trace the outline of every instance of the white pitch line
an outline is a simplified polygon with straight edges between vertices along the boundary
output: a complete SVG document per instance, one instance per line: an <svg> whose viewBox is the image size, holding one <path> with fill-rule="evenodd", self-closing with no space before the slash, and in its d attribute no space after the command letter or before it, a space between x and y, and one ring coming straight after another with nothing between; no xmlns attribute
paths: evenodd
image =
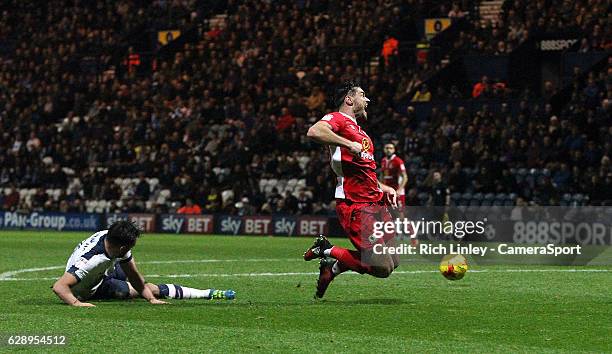
<svg viewBox="0 0 612 354"><path fill-rule="evenodd" d="M314 276L319 273L314 272L285 272L281 273L207 273L185 274L170 274L166 275L154 274L145 275L146 278L185 278L208 277L259 277L292 276ZM468 273L510 273L533 272L563 272L586 273L599 273L612 272L612 270L604 269L507 269L505 270L472 270ZM0 278L0 281L40 281L55 280L58 278ZM438 270L415 270L413 271L394 271L393 274L405 275L412 274L438 273ZM359 273L349 272L345 274L357 275Z"/></svg>
<svg viewBox="0 0 612 354"><path fill-rule="evenodd" d="M188 260L162 261L142 261L137 264L163 264L186 263L208 263L231 262L267 262L294 261L302 259L292 258L283 259L275 258L270 259L210 259ZM18 274L41 271L52 270L64 269L66 266L48 266L50 267L29 268L18 270L0 273L0 281L7 280Z"/></svg>

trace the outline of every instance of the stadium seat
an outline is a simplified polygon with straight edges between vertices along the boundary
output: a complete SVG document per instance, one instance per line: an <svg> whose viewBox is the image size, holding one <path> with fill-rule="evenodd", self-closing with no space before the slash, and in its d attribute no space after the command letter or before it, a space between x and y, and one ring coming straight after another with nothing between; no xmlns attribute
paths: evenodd
<svg viewBox="0 0 612 354"><path fill-rule="evenodd" d="M98 207L98 201L96 200L90 200L88 201L89 205L88 207L86 203L86 205L89 210L91 210L91 212L97 212L96 210Z"/></svg>
<svg viewBox="0 0 612 354"><path fill-rule="evenodd" d="M580 194L575 194L572 196L572 200L575 205L583 205L584 197L584 195Z"/></svg>
<svg viewBox="0 0 612 354"><path fill-rule="evenodd" d="M164 189L160 191L160 197L162 197L167 200L168 199L169 199L171 195L171 191L168 189Z"/></svg>
<svg viewBox="0 0 612 354"><path fill-rule="evenodd" d="M156 189L159 184L159 179L157 178L151 178L147 181L150 187L151 191L157 190Z"/></svg>
<svg viewBox="0 0 612 354"><path fill-rule="evenodd" d="M234 198L234 194L233 190L229 189L225 189L227 190L223 190L221 194L222 200L222 204L225 205Z"/></svg>
<svg viewBox="0 0 612 354"><path fill-rule="evenodd" d="M268 180L266 179L261 179L259 182L259 188L260 192L264 192L265 187L268 183Z"/></svg>
<svg viewBox="0 0 612 354"><path fill-rule="evenodd" d="M509 195L508 195L504 193L499 193L497 194L496 194L494 199L500 200L504 200L509 198Z"/></svg>
<svg viewBox="0 0 612 354"><path fill-rule="evenodd" d="M279 179L279 180L276 186L278 190L283 190L289 187L288 180L284 179ZM297 181L296 182L297 184Z"/></svg>

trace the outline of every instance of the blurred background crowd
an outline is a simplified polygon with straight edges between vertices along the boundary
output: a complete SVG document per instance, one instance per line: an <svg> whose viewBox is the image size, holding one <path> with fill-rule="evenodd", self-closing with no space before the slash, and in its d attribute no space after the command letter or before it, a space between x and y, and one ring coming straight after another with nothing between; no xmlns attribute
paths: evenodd
<svg viewBox="0 0 612 354"><path fill-rule="evenodd" d="M453 194L453 203L513 205L518 198L543 205L612 204L612 120L611 115L612 77L610 4L604 0L567 0L505 1L494 18L484 19L478 14L479 1L355 0L348 5L332 1L170 1L48 1L44 3L12 0L0 4L0 206L5 210L216 213L245 214L326 214L334 211L333 192L336 181L329 166L327 151L305 139L308 127L333 108L327 95L343 80L357 78L373 102L369 108L370 121L362 124L376 143L378 162L385 142L394 142L408 170L408 205L426 204L433 171L440 171ZM536 34L570 30L580 34L575 53L608 52L602 63L587 70L576 69L567 81L545 81L539 88L512 86L500 78L484 76L463 86L431 79L465 55L510 56ZM429 17L448 17L458 29L435 56L403 60L401 43L424 41L418 24ZM176 28L185 34L178 44L147 46L151 33Z"/></svg>

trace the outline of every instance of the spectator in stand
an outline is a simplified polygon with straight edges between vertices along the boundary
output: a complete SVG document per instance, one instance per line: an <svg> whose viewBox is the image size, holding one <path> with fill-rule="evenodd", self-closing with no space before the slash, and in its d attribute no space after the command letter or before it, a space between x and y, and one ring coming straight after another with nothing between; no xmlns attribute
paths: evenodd
<svg viewBox="0 0 612 354"><path fill-rule="evenodd" d="M602 184L608 171L603 158L611 155L610 100L610 64L590 78L579 72L571 84L572 96L555 123L549 110L531 103L541 95L527 93L528 102L508 110L471 108L471 101L453 103L451 109L433 112L430 120L420 120L415 109L404 110L405 102L421 95L422 83L443 66L426 59L407 71L363 72L362 53L351 48L363 47L375 50L383 44L385 33L405 33L389 31L389 26L404 26L404 21L388 21L389 9L367 0L354 0L343 17L327 17L333 3L307 2L300 8L298 4L236 1L227 10L228 15L224 29L213 28L194 43L188 42L167 59L159 57L153 70L142 64L131 73L124 63L131 33L160 28L188 28L202 20L207 8L199 2L180 2L170 5L174 11L159 11L162 2L75 2L67 5L57 0L50 0L37 7L31 2L8 0L6 16L0 19L0 33L12 33L17 46L0 54L0 99L4 103L0 121L0 187L67 189L78 178L80 186L41 207L60 208L61 200L67 200L69 209L84 210L84 199L119 201L123 194L141 194L133 186L125 190L113 180L134 175L159 178L159 190L171 189L170 201L194 196L202 185L207 214L221 210L220 190L234 189L236 182L243 187L254 206L261 179L305 179L310 190L335 187L320 150L299 137L327 109L324 94L346 77L365 79L377 95L371 117L388 117L383 124L373 124L372 137L392 132L417 169L428 171L460 164L464 173L486 165L488 171L528 169L558 171L565 162L572 175L564 193L586 193L585 184L596 174ZM582 30L591 50L600 50L610 34L605 0L567 2L554 0L547 2L505 2L501 17L481 30L479 25L459 35L456 53L494 54L498 42L505 42L507 54L536 31L557 30L559 21ZM449 14L448 3L421 2L410 12L415 19ZM478 96L506 99L509 91L490 84L490 94L483 89ZM491 193L515 177L496 173ZM461 93L442 84L435 87L450 98L461 99ZM327 193L313 193L323 209L333 209L333 200L325 200ZM538 185L522 185L527 201L534 195ZM8 208L28 210L32 207L22 198ZM243 195L241 191L230 196L227 205L233 208ZM546 160L538 154L547 136ZM339 43L351 45L341 51L329 50ZM500 142L515 140L511 152ZM142 200L128 208L143 209ZM590 152L589 140L600 150ZM458 148L449 149L457 141L463 142ZM429 97L418 101L436 100L427 90ZM421 185L416 194L427 191Z"/></svg>
<svg viewBox="0 0 612 354"><path fill-rule="evenodd" d="M193 203L192 199L190 198L186 198L184 206L180 207L177 211L178 214L200 214L203 212L202 211L199 205Z"/></svg>
<svg viewBox="0 0 612 354"><path fill-rule="evenodd" d="M14 186L11 186L9 191L6 195L3 202L2 206L3 210L14 211L16 210L19 204L20 200L20 195L19 193Z"/></svg>
<svg viewBox="0 0 612 354"><path fill-rule="evenodd" d="M147 182L143 173L141 173L139 177L139 180L134 191L135 197L143 201L148 201L151 193L150 186L148 182Z"/></svg>
<svg viewBox="0 0 612 354"><path fill-rule="evenodd" d="M459 3L453 3L451 10L448 13L448 17L453 21L459 20L465 17L468 13L462 11L460 7Z"/></svg>
<svg viewBox="0 0 612 354"><path fill-rule="evenodd" d="M431 101L431 97L432 97L431 93L428 88L427 84L423 83L415 94L412 99L412 102L427 102Z"/></svg>
<svg viewBox="0 0 612 354"><path fill-rule="evenodd" d="M480 82L477 82L474 86L472 92L472 98L486 97L490 97L492 94L492 89L489 80L487 76L483 76Z"/></svg>
<svg viewBox="0 0 612 354"><path fill-rule="evenodd" d="M395 68L397 60L397 56L399 55L399 41L395 38L391 36L386 35L382 46L381 53L382 59L383 57L384 68L391 69Z"/></svg>

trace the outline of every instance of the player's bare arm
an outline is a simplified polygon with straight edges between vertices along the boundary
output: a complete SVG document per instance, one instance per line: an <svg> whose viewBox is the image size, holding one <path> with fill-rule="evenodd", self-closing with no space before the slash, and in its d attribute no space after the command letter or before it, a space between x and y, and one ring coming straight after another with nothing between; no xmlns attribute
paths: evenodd
<svg viewBox="0 0 612 354"><path fill-rule="evenodd" d="M308 129L307 135L309 138L320 144L338 146L346 148L354 155L358 156L362 150L362 144L357 142L351 141L345 138L344 138L333 132L331 125L323 121L319 121Z"/></svg>
<svg viewBox="0 0 612 354"><path fill-rule="evenodd" d="M65 303L72 306L79 307L96 307L93 304L79 301L72 292L71 287L72 286L78 283L77 279L72 273L65 272L55 283L52 288L55 294Z"/></svg>
<svg viewBox="0 0 612 354"><path fill-rule="evenodd" d="M398 194L402 191L403 191L406 185L408 180L408 176L406 171L404 170L402 171L401 172L401 176L399 186L397 190Z"/></svg>
<svg viewBox="0 0 612 354"><path fill-rule="evenodd" d="M144 278L137 269L136 265L133 259L128 262L120 264L123 271L124 271L130 283L133 287L136 292L150 303L153 304L168 304L167 302L156 299L150 288L146 286Z"/></svg>

